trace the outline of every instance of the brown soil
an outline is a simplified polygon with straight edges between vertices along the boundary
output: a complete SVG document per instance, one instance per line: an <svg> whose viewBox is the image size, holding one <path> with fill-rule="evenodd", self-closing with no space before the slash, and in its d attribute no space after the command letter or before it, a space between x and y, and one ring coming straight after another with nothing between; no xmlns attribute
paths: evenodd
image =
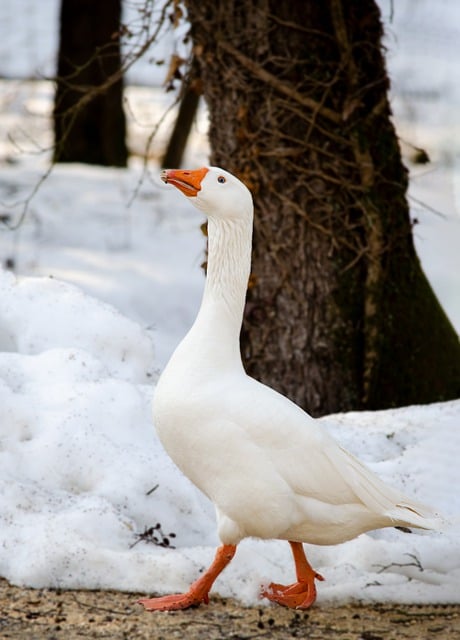
<svg viewBox="0 0 460 640"><path fill-rule="evenodd" d="M460 605L412 606L383 604L369 605L316 606L307 612L297 612L274 606L245 608L236 602L213 597L209 606L173 613L146 613L135 601L141 595L102 591L64 591L24 589L11 586L0 578L0 639L49 640L76 640L82 638L121 640L167 640L178 638L185 640L265 640L296 638L312 640L460 640Z"/></svg>

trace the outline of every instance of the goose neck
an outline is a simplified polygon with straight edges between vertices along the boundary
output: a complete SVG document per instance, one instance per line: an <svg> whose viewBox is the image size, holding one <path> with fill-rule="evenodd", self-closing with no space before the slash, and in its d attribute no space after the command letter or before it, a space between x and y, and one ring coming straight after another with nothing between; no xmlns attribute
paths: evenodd
<svg viewBox="0 0 460 640"><path fill-rule="evenodd" d="M228 316L233 318L241 325L250 270L251 260L252 228L251 221L243 220L215 220L210 218L208 224L208 252L207 275L203 301L203 306L222 307Z"/></svg>

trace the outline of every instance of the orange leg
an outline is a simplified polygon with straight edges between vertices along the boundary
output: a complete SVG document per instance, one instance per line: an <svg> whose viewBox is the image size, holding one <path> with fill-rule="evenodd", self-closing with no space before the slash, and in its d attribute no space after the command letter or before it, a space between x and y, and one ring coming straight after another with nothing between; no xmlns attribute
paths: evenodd
<svg viewBox="0 0 460 640"><path fill-rule="evenodd" d="M188 591L183 594L177 594L153 598L147 598L139 600L138 603L143 605L147 611L168 611L182 609L200 605L203 602L208 604L209 600L208 594L214 582L218 576L231 561L236 551L236 545L222 545L217 551L214 560L209 568L200 578L193 582Z"/></svg>
<svg viewBox="0 0 460 640"><path fill-rule="evenodd" d="M272 583L267 588L262 590L261 596L265 597L274 602L290 608L303 609L309 608L316 601L316 591L315 580L325 580L322 576L313 570L306 557L301 543L289 541L294 559L296 571L297 582L288 586Z"/></svg>

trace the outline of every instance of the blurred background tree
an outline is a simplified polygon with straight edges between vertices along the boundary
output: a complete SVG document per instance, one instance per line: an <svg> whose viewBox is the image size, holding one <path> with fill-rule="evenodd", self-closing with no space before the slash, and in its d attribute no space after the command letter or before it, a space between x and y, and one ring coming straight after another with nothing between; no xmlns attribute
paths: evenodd
<svg viewBox="0 0 460 640"><path fill-rule="evenodd" d="M127 165L128 152L126 144L126 125L123 107L123 75L121 71L120 33L121 23L121 0L61 0L59 50L58 55L54 117L55 148L54 162L75 162L122 167ZM117 81L106 82L118 73Z"/></svg>

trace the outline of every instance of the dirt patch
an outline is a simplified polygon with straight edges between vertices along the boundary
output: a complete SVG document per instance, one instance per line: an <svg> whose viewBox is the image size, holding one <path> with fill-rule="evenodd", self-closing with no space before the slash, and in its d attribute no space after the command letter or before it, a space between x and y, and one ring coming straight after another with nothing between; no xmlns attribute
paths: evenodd
<svg viewBox="0 0 460 640"><path fill-rule="evenodd" d="M460 605L410 606L382 604L369 606L351 605L332 607L316 606L307 612L297 612L274 606L245 608L236 602L213 597L209 606L173 613L146 613L136 602L137 598L146 595L104 591L64 591L23 589L11 586L0 578L0 639L46 640L74 640L85 638L119 640L171 640L175 638L186 640L238 640L295 638L313 640L416 640L460 640Z"/></svg>

